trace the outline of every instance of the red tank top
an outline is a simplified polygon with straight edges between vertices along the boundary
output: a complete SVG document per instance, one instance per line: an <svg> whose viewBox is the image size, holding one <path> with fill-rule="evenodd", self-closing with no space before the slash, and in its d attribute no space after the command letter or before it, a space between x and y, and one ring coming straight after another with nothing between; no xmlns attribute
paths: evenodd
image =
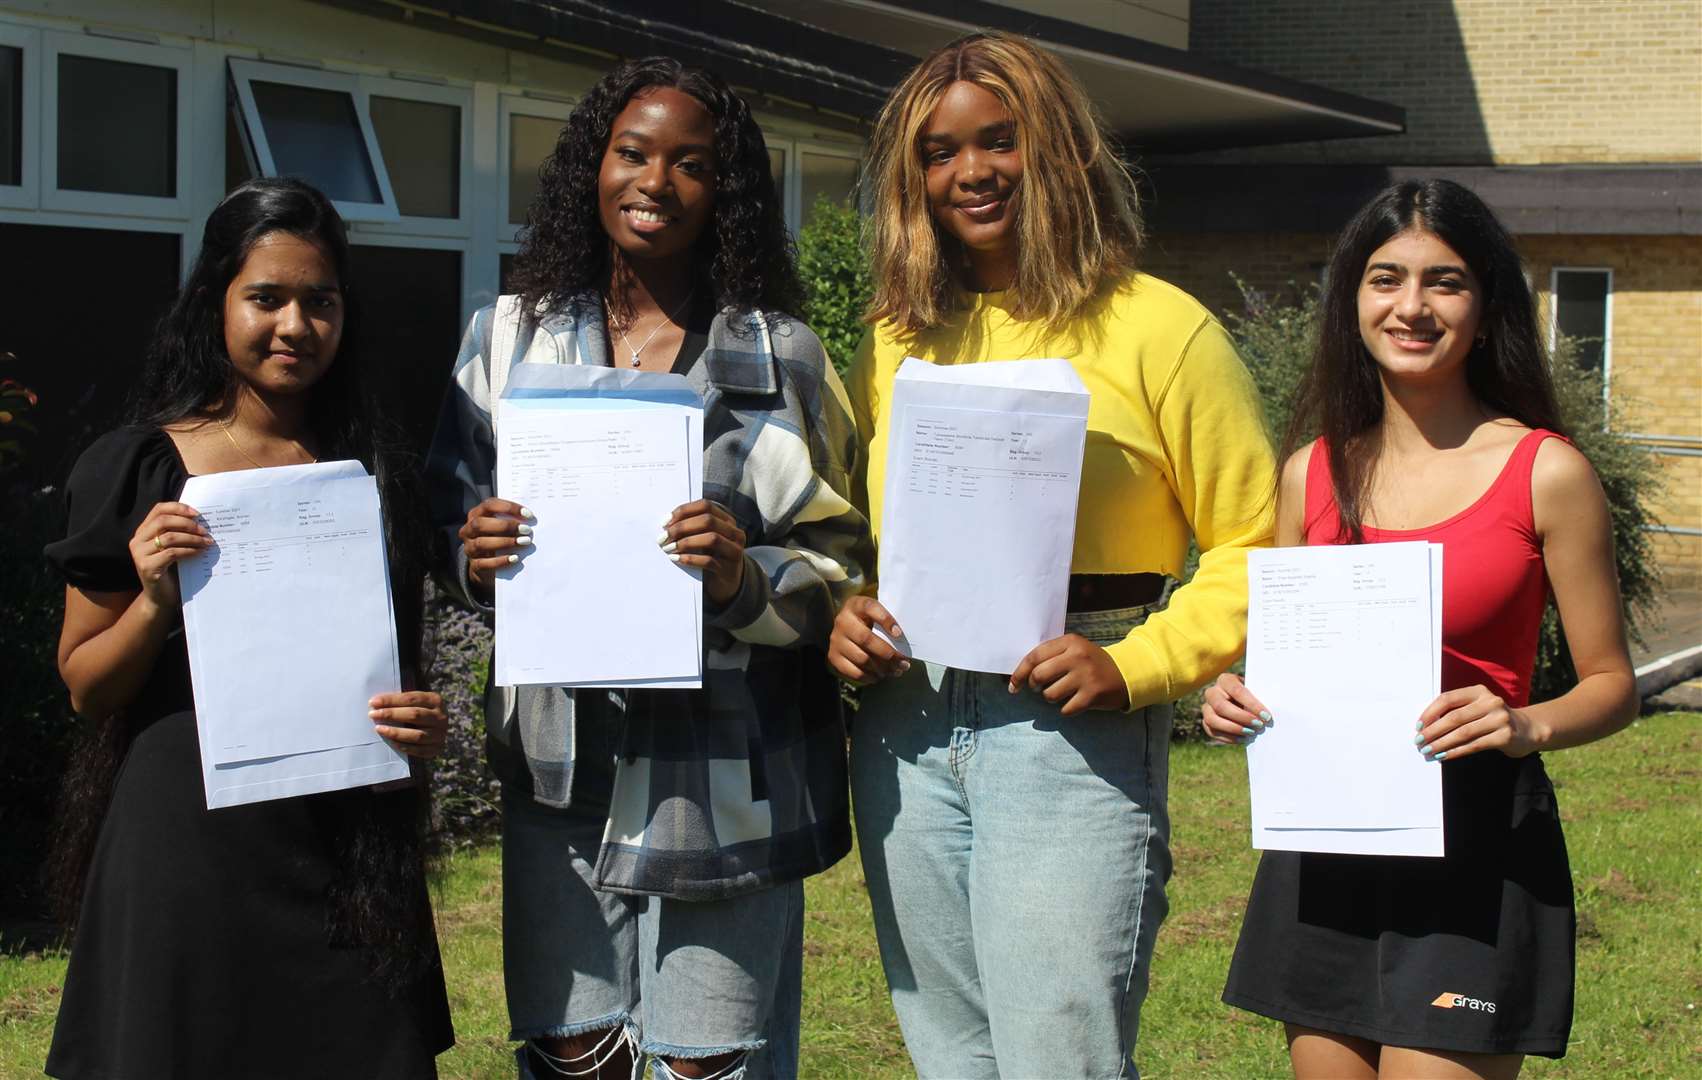
<svg viewBox="0 0 1702 1080"><path fill-rule="evenodd" d="M1539 629L1548 594L1548 582L1532 510L1531 483L1533 461L1543 440L1563 437L1545 430L1534 430L1521 439L1486 492L1466 509L1435 525L1413 530L1363 529L1367 542L1426 541L1443 543L1443 691L1481 684L1492 688L1514 708L1528 704ZM1342 543L1328 454L1321 438L1313 444L1305 491L1304 535L1307 545Z"/></svg>

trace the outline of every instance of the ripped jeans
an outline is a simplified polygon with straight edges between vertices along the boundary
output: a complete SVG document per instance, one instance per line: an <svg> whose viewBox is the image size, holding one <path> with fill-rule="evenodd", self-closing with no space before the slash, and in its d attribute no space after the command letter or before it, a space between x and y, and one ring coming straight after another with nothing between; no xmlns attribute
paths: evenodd
<svg viewBox="0 0 1702 1080"><path fill-rule="evenodd" d="M671 1077L662 1058L705 1058L744 1051L717 1080L796 1080L802 977L803 887L799 880L721 901L695 902L601 892L590 884L606 821L606 785L590 781L576 787L576 806L562 811L546 807L519 793L503 799L503 917L504 973L512 1040L530 1040L607 1031L610 1037L588 1058L530 1068L523 1045L518 1052L521 1080L556 1080L559 1075L594 1074L594 1063L630 1045L641 1072L646 1057L652 1059L658 1080ZM588 726L582 737L606 737L612 753L613 732ZM596 756L587 752L579 764L583 769Z"/></svg>

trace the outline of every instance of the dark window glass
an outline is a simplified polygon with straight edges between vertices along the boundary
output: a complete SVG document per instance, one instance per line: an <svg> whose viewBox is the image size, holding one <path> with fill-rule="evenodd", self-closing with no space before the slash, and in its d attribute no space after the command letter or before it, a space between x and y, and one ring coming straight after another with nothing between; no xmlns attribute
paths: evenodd
<svg viewBox="0 0 1702 1080"><path fill-rule="evenodd" d="M404 215L452 219L459 215L461 110L452 105L375 96L370 98L371 119L400 213Z"/></svg>
<svg viewBox="0 0 1702 1080"><path fill-rule="evenodd" d="M351 248L351 277L358 299L361 324L358 336L364 366L382 417L401 428L413 446L423 452L431 437L440 403L460 342L461 254L449 251L357 245Z"/></svg>
<svg viewBox="0 0 1702 1080"><path fill-rule="evenodd" d="M5 296L5 312L29 313L29 317L0 317L0 353L13 353L18 360L0 371L0 377L15 379L39 393L39 404L27 417L34 428L15 476L21 486L35 487L62 484L77 453L98 435L117 426L141 365L152 328L174 296L179 280L180 240L177 234L0 224L0 296ZM93 268L121 268L123 287L103 289L95 301L86 289L67 286L88 279ZM98 318L99 333L68 332L68 328L87 326Z"/></svg>
<svg viewBox="0 0 1702 1080"><path fill-rule="evenodd" d="M554 149L564 122L556 119L515 114L510 117L509 172L509 194L508 215L510 224L524 224L528 209L539 188L539 170Z"/></svg>
<svg viewBox="0 0 1702 1080"><path fill-rule="evenodd" d="M245 149L246 141L240 121L234 110L226 110L225 141L225 191L228 192L255 175Z"/></svg>
<svg viewBox="0 0 1702 1080"><path fill-rule="evenodd" d="M176 69L61 53L58 60L57 175L60 189L173 198L177 192L177 74Z"/></svg>
<svg viewBox="0 0 1702 1080"><path fill-rule="evenodd" d="M514 258L513 254L504 253L499 255L499 294L511 294L510 282L511 284Z"/></svg>
<svg viewBox="0 0 1702 1080"><path fill-rule="evenodd" d="M1585 270L1562 270L1556 273L1555 303L1556 307L1556 327L1559 333L1578 341L1578 361L1582 367L1599 371L1603 366L1608 326L1607 318L1609 275L1607 271Z"/></svg>
<svg viewBox="0 0 1702 1080"><path fill-rule="evenodd" d="M0 46L0 185L21 185L22 173L22 84L23 56L21 48Z"/></svg>
<svg viewBox="0 0 1702 1080"><path fill-rule="evenodd" d="M805 224L809 221L819 199L824 197L835 203L847 203L851 197L858 175L859 163L856 159L812 153L805 151L800 154L802 201L801 213Z"/></svg>
<svg viewBox="0 0 1702 1080"><path fill-rule="evenodd" d="M278 175L301 177L337 201L373 204L383 201L360 127L351 93L254 80L250 84L255 104Z"/></svg>

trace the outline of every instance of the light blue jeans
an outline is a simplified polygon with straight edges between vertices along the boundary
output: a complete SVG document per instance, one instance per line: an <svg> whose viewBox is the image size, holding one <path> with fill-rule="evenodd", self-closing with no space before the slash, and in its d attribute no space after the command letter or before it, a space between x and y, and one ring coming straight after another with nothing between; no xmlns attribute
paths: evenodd
<svg viewBox="0 0 1702 1080"><path fill-rule="evenodd" d="M851 773L857 829L882 959L895 1011L916 1070L922 1078L1137 1077L1134 1052L1154 939L1167 910L1164 887L1171 871L1166 793L1171 711L1169 704L1126 713L1090 712L1067 718L1033 691L1010 695L1005 677L915 663L906 675L866 690L852 729ZM1133 608L1070 617L1065 628L1102 645L1120 640L1149 610Z"/></svg>
<svg viewBox="0 0 1702 1080"><path fill-rule="evenodd" d="M719 901L696 902L604 892L593 887L593 870L604 832L617 731L611 724L586 723L581 733L586 748L574 806L562 811L542 806L520 793L504 797L503 846L503 913L504 973L512 1040L609 1032L593 1058L600 1059L623 1044L636 1050L640 1072L647 1057L658 1080L674 1075L660 1059L712 1057L736 1051L745 1052L718 1080L794 1080L798 1068L804 897L802 881L794 881ZM554 1080L529 1068L523 1046L517 1053L520 1080ZM568 1073L584 1070L594 1062L582 1059L563 1066Z"/></svg>

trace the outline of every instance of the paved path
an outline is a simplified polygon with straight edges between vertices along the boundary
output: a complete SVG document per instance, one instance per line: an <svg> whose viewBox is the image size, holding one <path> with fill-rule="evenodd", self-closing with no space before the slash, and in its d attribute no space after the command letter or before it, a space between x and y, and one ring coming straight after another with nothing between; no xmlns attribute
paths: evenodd
<svg viewBox="0 0 1702 1080"><path fill-rule="evenodd" d="M1640 667L1656 659L1702 644L1702 589L1692 587L1667 589L1661 604L1644 629L1645 643L1641 646L1633 646L1633 667Z"/></svg>

